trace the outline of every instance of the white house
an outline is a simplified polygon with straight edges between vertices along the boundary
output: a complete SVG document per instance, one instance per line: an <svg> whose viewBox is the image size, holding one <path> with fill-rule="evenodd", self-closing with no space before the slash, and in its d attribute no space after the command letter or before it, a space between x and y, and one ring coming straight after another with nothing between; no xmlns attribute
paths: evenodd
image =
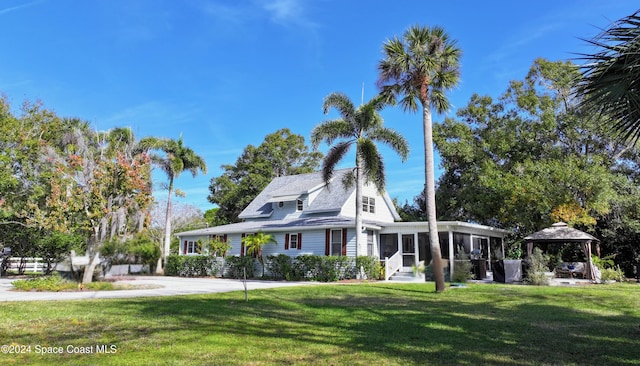
<svg viewBox="0 0 640 366"><path fill-rule="evenodd" d="M227 255L246 255L243 240L244 236L260 232L271 233L279 244L263 246L263 255L286 254L293 257L304 254L348 256L365 255L378 257L385 262L390 277L396 271L409 272L417 262L429 263L431 259L429 247L427 222L402 222L387 192L381 193L372 185L365 186L363 193L363 229L366 233L367 240L356 249L355 214L355 186L345 190L341 180L351 169L336 170L334 177L327 186L323 180L321 172L279 177L274 179L239 215L243 222L178 233L181 255L198 255L197 242L217 238L230 242L231 248ZM438 222L438 227L442 256L447 262L452 273L455 255L461 247L467 254L477 249L484 259L503 259L503 239L508 231L492 227L461 222Z"/></svg>

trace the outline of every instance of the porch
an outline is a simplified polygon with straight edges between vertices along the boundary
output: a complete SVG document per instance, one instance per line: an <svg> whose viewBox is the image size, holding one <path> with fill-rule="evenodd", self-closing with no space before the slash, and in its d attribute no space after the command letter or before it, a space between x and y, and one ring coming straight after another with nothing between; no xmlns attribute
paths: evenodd
<svg viewBox="0 0 640 366"><path fill-rule="evenodd" d="M491 261L504 259L504 238L510 231L488 226L459 222L437 222L441 254L446 268L451 278L455 266L456 256L462 251L475 261L479 271L477 278L486 278L488 273L492 272ZM428 265L432 259L428 236L429 230L427 222L400 222L386 225L379 231L379 254L385 265L385 279L388 279L396 273L411 273L422 264Z"/></svg>

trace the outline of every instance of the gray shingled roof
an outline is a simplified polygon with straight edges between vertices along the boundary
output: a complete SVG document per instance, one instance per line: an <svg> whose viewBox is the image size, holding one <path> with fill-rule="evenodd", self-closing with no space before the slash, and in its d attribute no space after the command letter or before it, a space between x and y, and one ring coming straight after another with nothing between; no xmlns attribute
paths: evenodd
<svg viewBox="0 0 640 366"><path fill-rule="evenodd" d="M239 218L250 218L268 215L272 210L271 202L279 196L284 196L301 195L307 193L324 185L321 172L316 172L312 173L278 177L272 180L269 185L239 214ZM346 173L353 169L342 169L336 171L332 180L329 184L311 203L305 212L318 212L339 211L355 189L355 186L346 191L342 184L342 179Z"/></svg>
<svg viewBox="0 0 640 366"><path fill-rule="evenodd" d="M525 241L538 242L575 242L598 241L598 239L589 234L573 228L570 228L566 223L560 222L554 224L550 227L532 234L524 238Z"/></svg>
<svg viewBox="0 0 640 366"><path fill-rule="evenodd" d="M177 236L210 235L244 233L261 231L266 232L278 232L293 228L306 229L331 228L334 227L353 227L355 223L354 219L340 216L335 216L331 217L300 218L281 220L258 220L224 225L178 233ZM379 227L379 223L365 221L365 225Z"/></svg>

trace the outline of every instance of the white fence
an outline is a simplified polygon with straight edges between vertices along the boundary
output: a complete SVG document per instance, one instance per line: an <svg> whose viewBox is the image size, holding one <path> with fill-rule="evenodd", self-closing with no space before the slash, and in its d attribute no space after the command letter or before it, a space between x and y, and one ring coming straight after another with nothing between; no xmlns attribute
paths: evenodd
<svg viewBox="0 0 640 366"><path fill-rule="evenodd" d="M19 273L21 264L24 263L24 273L44 273L47 265L43 258L37 257L8 257L5 271L8 273L15 274ZM114 265L109 267L106 276L116 276L134 274L149 273L149 266L140 264L127 264L123 265ZM87 265L88 263L88 257L84 256L77 256L73 258L73 266L76 270ZM58 264L52 264L52 270L67 271L72 271L67 260L66 260Z"/></svg>
<svg viewBox="0 0 640 366"><path fill-rule="evenodd" d="M43 258L35 257L28 257L24 258L20 257L11 257L7 258L7 262L8 261L6 269L8 271L14 272L18 272L24 259L24 273L43 273L46 267L46 263Z"/></svg>

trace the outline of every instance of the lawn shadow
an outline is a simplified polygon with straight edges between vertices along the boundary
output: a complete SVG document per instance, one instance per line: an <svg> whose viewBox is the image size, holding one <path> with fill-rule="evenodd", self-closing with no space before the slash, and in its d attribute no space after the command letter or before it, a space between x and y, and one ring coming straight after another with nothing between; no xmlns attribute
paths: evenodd
<svg viewBox="0 0 640 366"><path fill-rule="evenodd" d="M242 292L157 298L104 300L95 302L96 306L108 302L109 306L94 310L100 315L76 317L70 333L67 316L51 322L48 336L22 329L15 334L19 342L39 337L58 342L76 342L80 339L126 344L150 338L158 350L170 349L179 344L202 344L202 338L225 339L226 350L216 343L191 350L193 354L204 359L213 353L234 364L233 355L258 346L245 342L263 342L276 347L264 363L287 364L367 363L378 358L397 364L418 364L551 365L555 364L608 365L636 364L640 347L640 319L638 311L614 309L615 299L594 296L592 292L526 289L483 285L436 294L427 285L370 284L354 285L318 286L251 291L247 303ZM77 314L93 302L67 302L78 307L70 313ZM133 318L137 321L116 322L119 317ZM167 353L166 360L178 361L177 356ZM264 360L263 355L255 355L257 360Z"/></svg>

